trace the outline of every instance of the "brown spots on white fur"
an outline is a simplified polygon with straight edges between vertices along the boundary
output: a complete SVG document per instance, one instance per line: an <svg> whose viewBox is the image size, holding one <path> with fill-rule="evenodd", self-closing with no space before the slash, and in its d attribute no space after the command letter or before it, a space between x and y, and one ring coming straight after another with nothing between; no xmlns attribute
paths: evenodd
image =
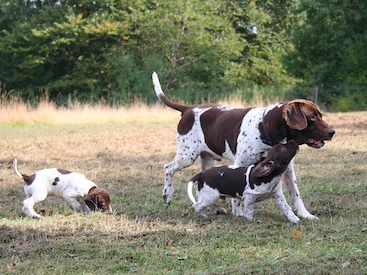
<svg viewBox="0 0 367 275"><path fill-rule="evenodd" d="M55 186L55 184L56 186L59 181L60 181L59 177L57 177L53 180L55 181L51 184Z"/></svg>

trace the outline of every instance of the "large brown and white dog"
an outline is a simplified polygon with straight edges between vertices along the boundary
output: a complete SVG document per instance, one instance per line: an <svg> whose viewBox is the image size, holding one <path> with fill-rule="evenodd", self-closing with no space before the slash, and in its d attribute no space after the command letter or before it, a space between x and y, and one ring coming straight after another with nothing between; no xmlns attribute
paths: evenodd
<svg viewBox="0 0 367 275"><path fill-rule="evenodd" d="M320 111L315 104L310 101L299 99L274 104L266 108L238 108L226 105L210 104L205 104L194 106L187 106L178 104L171 101L165 96L161 88L157 74L153 71L152 78L154 87L157 97L166 105L181 112L182 116L177 129L177 151L173 161L165 165L164 189L162 195L165 202L171 203L174 190L172 180L174 174L184 168L192 165L200 155L202 170L206 170L214 165L215 160L228 159L233 161L235 166L248 166L261 160L273 145L284 143L293 139L298 145L305 144L313 148L321 148L326 140L331 140L335 132L322 118ZM312 220L318 220L318 218L307 211L299 192L294 171L294 158L288 166L283 175L283 180L289 192L298 216ZM232 213L237 216L244 216L240 207L241 200L232 199Z"/></svg>
<svg viewBox="0 0 367 275"><path fill-rule="evenodd" d="M38 218L42 217L33 208L34 204L45 200L47 196L54 196L62 198L70 204L76 212L83 212L88 214L91 210L93 211L99 209L108 213L112 213L112 209L110 203L110 197L108 193L105 189L97 187L97 185L91 181L85 178L85 176L81 174L67 171L62 169L50 168L41 170L29 176L30 175L21 174L17 169L17 160L14 158L13 165L13 170L15 174L24 180L24 191L27 197L23 202L23 211L28 217Z"/></svg>

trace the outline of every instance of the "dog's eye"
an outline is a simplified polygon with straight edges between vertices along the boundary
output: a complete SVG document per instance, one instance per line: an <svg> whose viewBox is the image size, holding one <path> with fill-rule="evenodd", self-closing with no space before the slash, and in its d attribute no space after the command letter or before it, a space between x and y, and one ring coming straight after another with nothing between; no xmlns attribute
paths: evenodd
<svg viewBox="0 0 367 275"><path fill-rule="evenodd" d="M317 119L317 115L314 115L310 117L311 122L312 121L316 121Z"/></svg>

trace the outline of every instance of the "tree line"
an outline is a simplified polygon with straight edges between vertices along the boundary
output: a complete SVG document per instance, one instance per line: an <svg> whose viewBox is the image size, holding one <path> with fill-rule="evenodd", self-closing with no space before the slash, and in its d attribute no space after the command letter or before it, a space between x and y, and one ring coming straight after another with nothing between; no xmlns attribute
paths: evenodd
<svg viewBox="0 0 367 275"><path fill-rule="evenodd" d="M34 100L46 94L54 101L61 103L71 98L80 101L101 101L127 103L137 98L145 99L148 103L156 101L150 78L152 71L157 71L166 91L172 91L170 97L191 103L201 101L215 101L235 95L250 101L260 89L263 97L279 97L286 99L301 97L316 100L322 105L331 109L344 111L363 109L367 106L367 2L360 0L289 0L133 0L0 0L0 91L4 97L14 93L26 100Z"/></svg>

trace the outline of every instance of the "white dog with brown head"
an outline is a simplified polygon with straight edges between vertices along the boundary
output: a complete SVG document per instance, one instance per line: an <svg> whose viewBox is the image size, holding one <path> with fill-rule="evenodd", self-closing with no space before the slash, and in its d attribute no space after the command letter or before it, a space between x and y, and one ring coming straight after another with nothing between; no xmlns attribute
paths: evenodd
<svg viewBox="0 0 367 275"><path fill-rule="evenodd" d="M47 196L54 196L62 198L71 204L73 208L76 212L81 212L88 213L95 210L100 209L105 212L112 213L112 208L110 204L110 198L109 194L105 189L97 187L97 185L81 174L55 168L43 169L29 176L30 175L21 174L17 169L17 160L14 158L13 165L13 170L15 174L24 180L24 191L27 197L23 202L22 210L28 217L38 218L42 217L33 208L35 204L46 199Z"/></svg>

